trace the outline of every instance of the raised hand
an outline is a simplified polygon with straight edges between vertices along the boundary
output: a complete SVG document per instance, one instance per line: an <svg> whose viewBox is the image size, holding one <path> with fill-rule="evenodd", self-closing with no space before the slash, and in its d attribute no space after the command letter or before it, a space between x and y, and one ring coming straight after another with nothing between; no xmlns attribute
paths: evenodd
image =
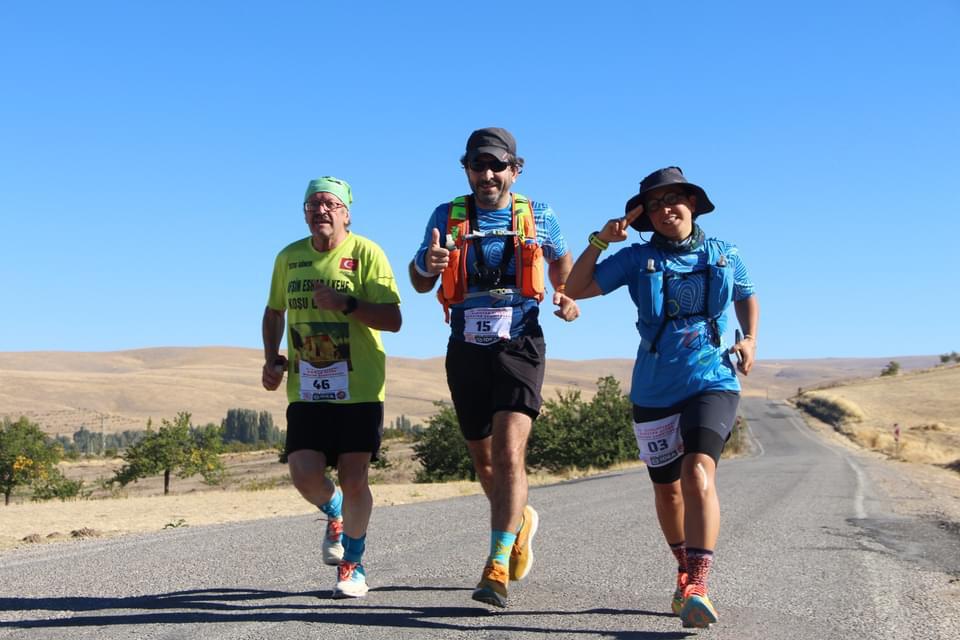
<svg viewBox="0 0 960 640"><path fill-rule="evenodd" d="M624 217L612 219L607 222L598 234L600 240L607 242L620 242L628 239L628 231L630 224L638 218L643 212L643 205L638 205L637 207L629 211Z"/></svg>
<svg viewBox="0 0 960 640"><path fill-rule="evenodd" d="M432 229L432 239L425 256L426 270L433 275L437 275L443 272L449 262L449 257L450 251L440 245L440 234L438 228Z"/></svg>

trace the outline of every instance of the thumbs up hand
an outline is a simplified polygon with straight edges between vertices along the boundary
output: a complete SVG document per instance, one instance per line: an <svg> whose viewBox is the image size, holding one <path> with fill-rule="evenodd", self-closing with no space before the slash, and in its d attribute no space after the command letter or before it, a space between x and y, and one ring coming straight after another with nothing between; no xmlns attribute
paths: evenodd
<svg viewBox="0 0 960 640"><path fill-rule="evenodd" d="M432 236L431 241L425 256L425 262L427 271L433 275L437 275L443 272L449 262L449 257L450 251L440 245L440 234L438 228L432 229Z"/></svg>

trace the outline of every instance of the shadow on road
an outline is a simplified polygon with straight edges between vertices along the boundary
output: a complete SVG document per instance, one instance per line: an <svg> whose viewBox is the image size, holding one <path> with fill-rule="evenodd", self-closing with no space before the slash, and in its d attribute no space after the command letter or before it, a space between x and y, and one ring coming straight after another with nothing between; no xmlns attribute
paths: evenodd
<svg viewBox="0 0 960 640"><path fill-rule="evenodd" d="M261 622L268 623L299 622L313 624L348 625L373 630L386 628L463 631L477 630L594 636L598 635L625 640L670 640L690 637L689 633L576 628L569 618L597 615L614 616L629 625L628 617L672 617L662 612L597 608L585 610L557 611L492 610L483 606L397 606L378 603L375 597L359 600L332 600L329 590L295 592L252 589L226 589L183 590L164 594L129 597L0 597L0 612L58 612L56 617L38 616L30 618L0 620L0 629L40 629L115 626ZM386 586L372 589L370 593L442 591L470 591L464 588ZM562 621L549 619L563 616ZM63 618L63 613L74 614Z"/></svg>

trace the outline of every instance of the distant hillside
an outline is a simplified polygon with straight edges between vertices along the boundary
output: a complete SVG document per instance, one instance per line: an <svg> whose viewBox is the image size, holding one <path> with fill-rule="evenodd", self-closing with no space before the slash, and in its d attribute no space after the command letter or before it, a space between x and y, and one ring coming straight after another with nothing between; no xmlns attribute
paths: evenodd
<svg viewBox="0 0 960 640"><path fill-rule="evenodd" d="M0 415L15 418L25 414L50 433L71 433L83 425L92 430L109 432L143 428L150 417L156 423L183 410L191 412L195 423L220 422L230 407L271 411L278 426L284 426L286 401L283 391L267 392L260 385L261 350L219 347L193 348L170 347L112 352L20 352L0 353ZM936 356L863 359L760 361L745 383L745 393L783 398L796 393L798 387L807 387L830 380L876 375L891 358L900 362L904 370L935 365ZM424 422L434 413L433 401L449 399L442 358L418 359L390 357L388 361L386 424L402 413L415 423ZM632 359L608 359L575 361L549 360L543 396L554 399L557 389L580 388L587 399L593 395L597 378L613 374L628 391Z"/></svg>
<svg viewBox="0 0 960 640"><path fill-rule="evenodd" d="M960 460L960 366L955 364L893 376L880 376L806 392L798 398L798 405L830 425L862 446L916 462L939 464L954 464ZM899 447L894 438L894 424L900 427Z"/></svg>

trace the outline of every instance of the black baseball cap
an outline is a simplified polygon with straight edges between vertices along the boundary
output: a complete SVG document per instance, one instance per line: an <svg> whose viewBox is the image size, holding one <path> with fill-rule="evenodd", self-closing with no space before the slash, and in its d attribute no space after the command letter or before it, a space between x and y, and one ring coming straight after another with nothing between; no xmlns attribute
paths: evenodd
<svg viewBox="0 0 960 640"><path fill-rule="evenodd" d="M472 132L466 144L466 161L470 162L480 155L488 154L503 162L512 162L516 157L516 140L510 132L503 128L491 127L476 130Z"/></svg>

